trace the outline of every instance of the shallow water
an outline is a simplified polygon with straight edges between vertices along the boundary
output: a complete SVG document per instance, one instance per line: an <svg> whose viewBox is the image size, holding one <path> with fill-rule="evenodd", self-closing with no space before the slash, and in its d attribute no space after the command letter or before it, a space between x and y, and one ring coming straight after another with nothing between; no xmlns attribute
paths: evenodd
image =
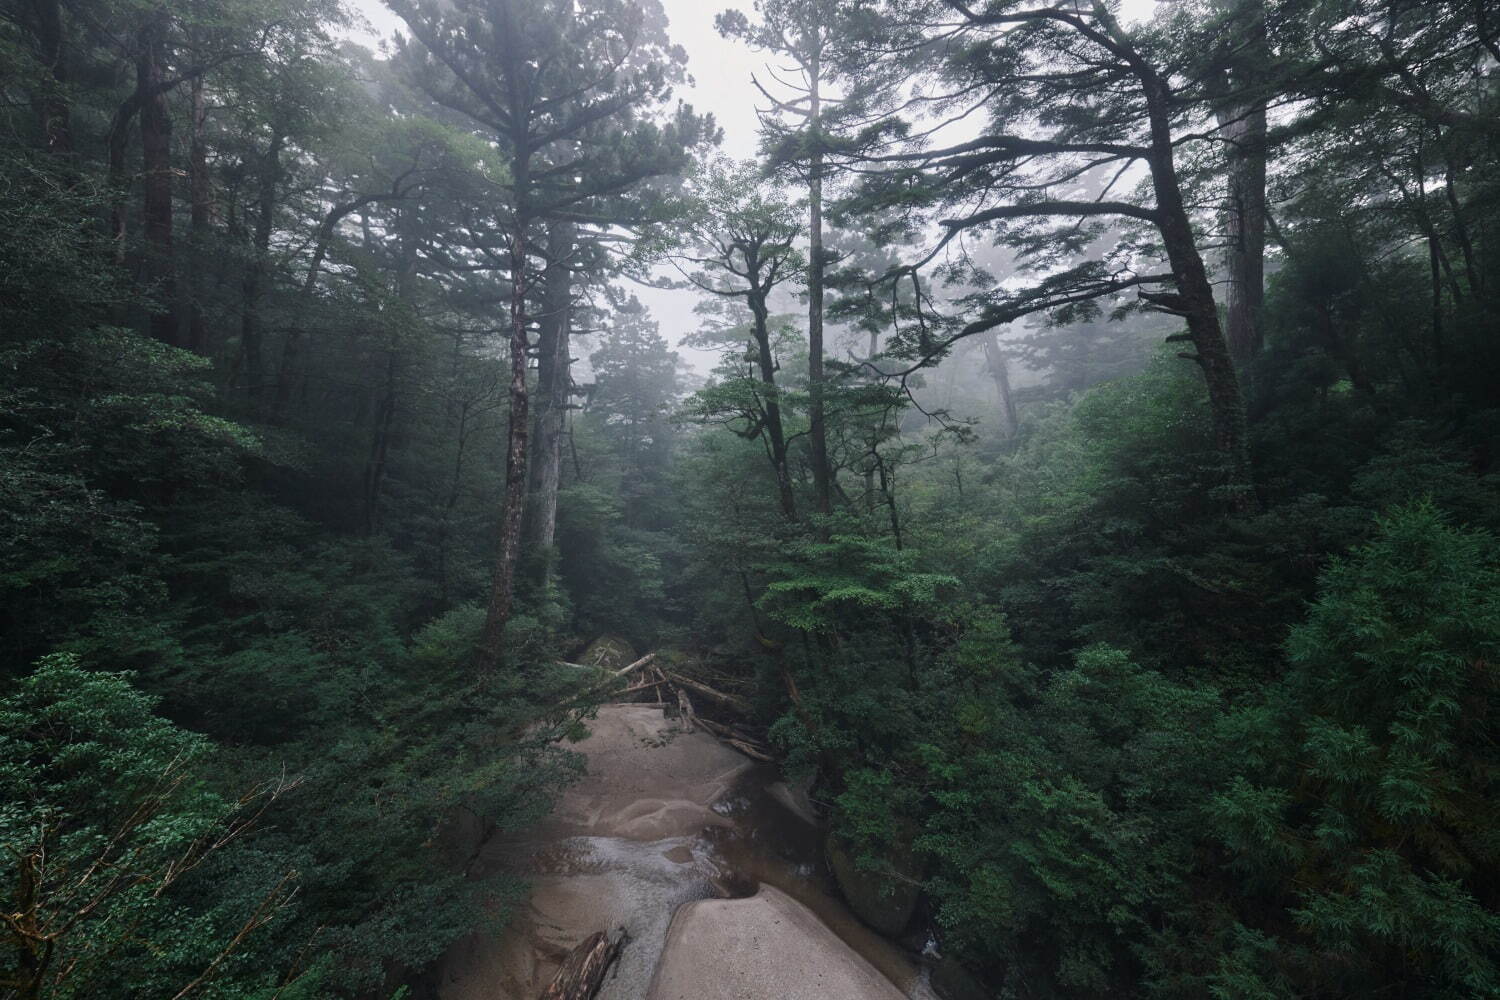
<svg viewBox="0 0 1500 1000"><path fill-rule="evenodd" d="M716 866L703 841L692 837L643 842L607 837L577 837L547 847L536 855L538 873L553 877L602 876L610 881L610 892L631 902L631 912L619 924L630 934L627 946L622 949L612 974L600 990L597 1000L639 1000L644 997L674 912L684 902L723 894L717 882Z"/></svg>
<svg viewBox="0 0 1500 1000"><path fill-rule="evenodd" d="M751 897L763 882L780 890L810 909L825 925L912 1000L935 999L919 958L861 924L838 897L823 859L821 832L774 793L780 777L771 765L739 765L730 756L731 778L696 800L706 807L678 829L684 835L645 839L608 835L579 835L565 823L544 831L543 839L497 845L486 861L525 873L534 887L525 913L499 937L473 935L452 950L438 969L440 1000L533 1000L571 947L594 930L624 928L629 938L598 1000L641 1000L646 996L673 914L684 902L711 897ZM641 755L626 777L617 773L622 743L579 746L589 756L596 786L580 793L586 805L595 807L604 793L612 816L629 816L633 805L648 807L662 800L691 799L674 752L694 762L724 751L701 733L641 737L642 717L639 708L616 706L618 718L601 720L601 726L625 724L630 742L625 752ZM641 746L676 746L672 752L640 754ZM628 823L602 830L637 829ZM648 718L648 726L671 725Z"/></svg>

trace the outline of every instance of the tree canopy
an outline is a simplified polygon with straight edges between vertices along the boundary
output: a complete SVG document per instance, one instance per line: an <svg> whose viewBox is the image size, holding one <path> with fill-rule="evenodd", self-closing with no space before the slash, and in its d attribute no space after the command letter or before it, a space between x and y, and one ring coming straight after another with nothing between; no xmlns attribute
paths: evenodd
<svg viewBox="0 0 1500 1000"><path fill-rule="evenodd" d="M788 875L869 925L952 999L1500 997L1500 680L1500 11L1484 0L1200 0L1147 7L1108 0L768 0L715 11L713 44L741 46L760 69L732 80L679 37L683 0L387 0L400 28L375 52L349 39L355 12L331 0L0 0L0 942L0 994L20 1000L216 997L237 1000L434 997L442 957L525 912L526 878L475 859L530 837L583 765L570 746L608 699L662 706L756 762L816 819L817 862ZM715 110L757 110L753 156L730 158ZM730 843L710 831L691 846L738 892ZM649 674L600 672L626 646L659 656Z"/></svg>

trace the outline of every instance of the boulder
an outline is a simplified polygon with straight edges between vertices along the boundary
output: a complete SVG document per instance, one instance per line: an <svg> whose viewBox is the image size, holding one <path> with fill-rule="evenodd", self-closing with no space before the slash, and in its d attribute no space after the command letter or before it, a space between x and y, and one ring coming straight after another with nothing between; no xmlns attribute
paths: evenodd
<svg viewBox="0 0 1500 1000"><path fill-rule="evenodd" d="M773 887L763 885L753 897L734 899L708 899L687 903L678 909L669 928L664 950L646 1000L904 1000L905 995L830 930L809 909Z"/></svg>
<svg viewBox="0 0 1500 1000"><path fill-rule="evenodd" d="M937 960L930 968L930 981L932 986L942 1000L991 1000L997 993L985 987L979 978L954 959L946 956Z"/></svg>
<svg viewBox="0 0 1500 1000"><path fill-rule="evenodd" d="M560 794L552 813L533 835L547 841L576 836L613 837L642 841L697 835L705 826L727 826L730 822L711 807L753 763L704 732L684 732L657 708L641 705L609 705L601 707L586 739L571 747L587 757L587 774Z"/></svg>
<svg viewBox="0 0 1500 1000"><path fill-rule="evenodd" d="M478 929L451 947L435 971L439 1000L535 1000L574 946L596 931L623 927L630 937L595 1000L642 1000L677 906L713 894L713 866L699 837L705 827L727 827L732 821L713 809L753 763L703 732L684 733L654 708L638 705L602 705L586 739L573 746L588 759L588 774L561 793L551 814L523 841L492 837L474 864L474 872L515 871L527 877L531 892L501 933Z"/></svg>
<svg viewBox="0 0 1500 1000"><path fill-rule="evenodd" d="M854 855L838 837L830 837L825 850L829 866L840 889L853 912L862 920L887 937L898 937L910 922L920 896L926 866L910 847L915 830L904 827L881 861L881 870L864 870L856 866Z"/></svg>

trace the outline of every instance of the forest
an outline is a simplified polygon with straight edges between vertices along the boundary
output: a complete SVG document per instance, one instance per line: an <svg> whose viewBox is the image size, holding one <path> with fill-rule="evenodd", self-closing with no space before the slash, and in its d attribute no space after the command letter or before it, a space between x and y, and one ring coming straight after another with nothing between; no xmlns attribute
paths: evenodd
<svg viewBox="0 0 1500 1000"><path fill-rule="evenodd" d="M662 718L662 753L724 754L806 807L817 844L795 876L829 901L818 916L864 956L886 948L921 974L890 996L1010 1000L1500 997L1500 168L1500 4L1487 0L764 0L712 3L712 48L681 33L682 0L0 0L0 996L12 1000L510 1000L451 986L456 950L515 931L554 872L475 862L542 829L610 763L586 749L619 719ZM803 997L763 987L666 993L664 957L649 997ZM635 929L603 962L657 961ZM682 909L757 891L713 883ZM742 78L715 60L730 47L761 69ZM572 974L571 941L536 968ZM648 997L616 978L600 997ZM588 1000L593 984L542 996ZM722 106L753 115L742 136ZM394 26L371 42L366 14Z"/></svg>

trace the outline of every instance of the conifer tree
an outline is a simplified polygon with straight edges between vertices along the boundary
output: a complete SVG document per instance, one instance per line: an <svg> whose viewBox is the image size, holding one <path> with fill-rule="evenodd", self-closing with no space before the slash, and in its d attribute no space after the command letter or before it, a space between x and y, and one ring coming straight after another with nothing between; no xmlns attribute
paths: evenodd
<svg viewBox="0 0 1500 1000"><path fill-rule="evenodd" d="M403 47L413 75L436 104L458 114L502 148L510 176L482 217L477 253L509 275L510 432L506 456L506 486L486 624L477 665L483 674L500 663L505 624L510 617L525 505L531 417L527 374L532 320L529 303L538 281L535 260L542 255L538 227L563 222L597 224L615 221L620 203L650 178L682 171L688 150L705 136L706 123L682 106L663 123L656 119L682 72L683 53L666 42L660 5L598 0L579 3L556 0L470 0L456 5L398 0L394 5L416 40Z"/></svg>

